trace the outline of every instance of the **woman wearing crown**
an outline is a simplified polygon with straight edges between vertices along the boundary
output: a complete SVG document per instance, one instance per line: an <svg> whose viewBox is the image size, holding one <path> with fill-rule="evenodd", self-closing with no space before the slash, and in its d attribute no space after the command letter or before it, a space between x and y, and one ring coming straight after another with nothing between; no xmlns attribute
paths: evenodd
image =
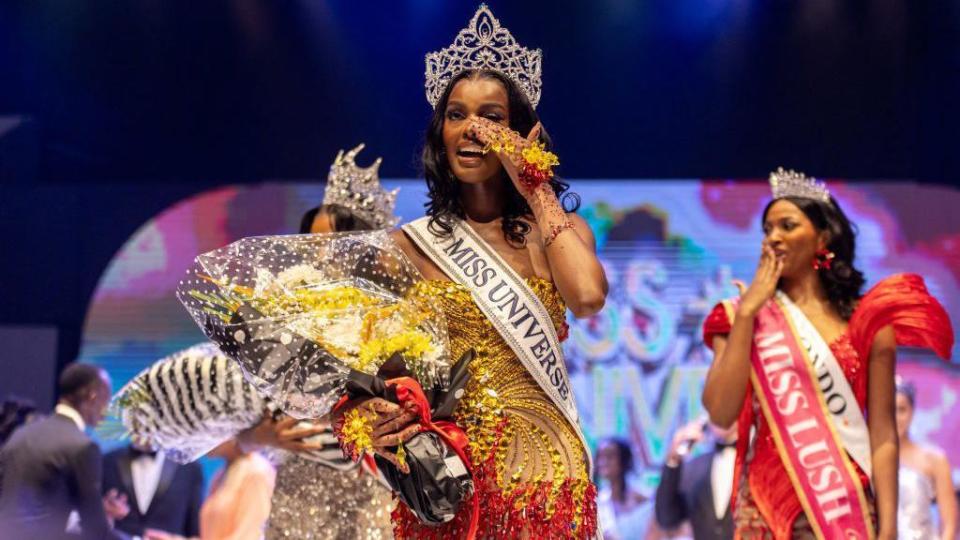
<svg viewBox="0 0 960 540"><path fill-rule="evenodd" d="M715 358L707 377L702 400L714 423L725 427L740 419L734 491L734 519L737 538L879 538L896 539L898 446L895 413L894 365L897 345L924 346L947 358L953 343L953 332L944 309L927 291L919 275L890 276L861 296L864 277L854 266L854 234L851 224L824 184L782 168L770 176L774 199L764 210L762 220L764 235L758 269L749 288L740 283L741 297L717 305L704 324L705 342L714 349Z"/></svg>
<svg viewBox="0 0 960 540"><path fill-rule="evenodd" d="M270 515L264 534L267 540L291 539L336 540L350 538L381 540L392 537L389 515L393 506L389 490L363 468L343 457L335 437L326 421L318 422L318 427L308 427L290 417L277 419L267 412L261 422L240 434L239 441L246 446L268 446L286 451L277 470L276 485L271 502ZM380 184L378 173L380 158L368 167L358 167L355 158L365 145L361 144L348 152L340 151L330 168L322 204L304 213L299 234L377 230L394 227L399 220L393 214L398 190L386 191ZM299 453L308 453L310 458L300 457Z"/></svg>
<svg viewBox="0 0 960 540"><path fill-rule="evenodd" d="M571 212L578 201L551 172L558 159L548 149L550 141L533 111L540 94L540 52L520 48L484 5L448 49L427 55L427 99L434 108L422 157L429 193L426 216L393 233L396 240L425 276L414 293L434 298L446 314L453 358L472 348L477 353L470 365L471 379L453 417L469 438L468 458L476 493L475 504L465 505L441 527L425 527L402 502L394 513L396 538L591 538L597 536L595 488L590 479L590 457L582 436L559 343L565 334L565 310L568 306L576 316L589 316L603 307L607 286L589 227ZM357 404L378 413L374 444L379 455L396 461L390 449L417 432L411 415L387 402Z"/></svg>

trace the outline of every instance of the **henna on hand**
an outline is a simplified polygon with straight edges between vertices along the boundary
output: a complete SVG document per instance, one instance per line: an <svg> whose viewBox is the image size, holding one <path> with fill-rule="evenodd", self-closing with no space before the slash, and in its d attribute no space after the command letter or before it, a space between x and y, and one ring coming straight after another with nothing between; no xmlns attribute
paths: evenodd
<svg viewBox="0 0 960 540"><path fill-rule="evenodd" d="M515 131L503 125L481 117L471 118L468 128L468 135L484 145L484 152L492 151L496 152L509 176L520 193L529 198L540 186L547 185L553 177L552 168L559 164L557 156L546 149L538 139L543 127L538 123L525 138Z"/></svg>

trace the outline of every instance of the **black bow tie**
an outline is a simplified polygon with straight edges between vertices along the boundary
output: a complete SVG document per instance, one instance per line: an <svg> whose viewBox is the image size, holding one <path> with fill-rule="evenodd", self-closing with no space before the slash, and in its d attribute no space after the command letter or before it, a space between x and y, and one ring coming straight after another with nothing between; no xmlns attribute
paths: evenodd
<svg viewBox="0 0 960 540"><path fill-rule="evenodd" d="M130 446L129 448L130 454L133 459L136 459L140 457L147 456L153 458L155 458L157 454L157 450L146 450Z"/></svg>
<svg viewBox="0 0 960 540"><path fill-rule="evenodd" d="M728 442L720 441L716 441L715 446L715 451L719 453L720 452L727 448L736 448L736 441Z"/></svg>

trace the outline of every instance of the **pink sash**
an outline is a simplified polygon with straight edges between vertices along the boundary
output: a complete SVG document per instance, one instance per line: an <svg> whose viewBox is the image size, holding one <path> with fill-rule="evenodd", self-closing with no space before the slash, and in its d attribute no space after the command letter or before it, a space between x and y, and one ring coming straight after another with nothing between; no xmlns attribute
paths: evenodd
<svg viewBox="0 0 960 540"><path fill-rule="evenodd" d="M771 300L761 310L755 320L753 345L751 353L751 380L763 412L773 434L779 454L803 508L818 539L867 540L875 537L866 498L853 466L841 443L806 351L801 345L801 337L779 301Z"/></svg>

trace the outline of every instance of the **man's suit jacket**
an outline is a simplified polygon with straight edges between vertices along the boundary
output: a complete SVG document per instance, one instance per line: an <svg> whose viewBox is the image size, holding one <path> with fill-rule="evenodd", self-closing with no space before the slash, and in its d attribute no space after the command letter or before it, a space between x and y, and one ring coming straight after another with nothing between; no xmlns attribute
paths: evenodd
<svg viewBox="0 0 960 540"><path fill-rule="evenodd" d="M714 509L711 473L714 452L710 452L680 464L677 468L663 466L661 480L656 493L655 510L656 519L661 528L670 530L677 527L685 520L689 520L696 540L728 539L733 537L733 525L730 505L722 519L718 520Z"/></svg>
<svg viewBox="0 0 960 540"><path fill-rule="evenodd" d="M82 538L91 540L120 539L127 538L121 533L111 530L103 506L101 487L102 457L98 446L68 417L57 414L28 424L18 429L0 451L3 475L0 491L0 532L4 538L41 538L45 539L78 538L65 533L69 514L75 510L79 513Z"/></svg>
<svg viewBox="0 0 960 540"><path fill-rule="evenodd" d="M147 528L158 529L187 537L199 537L199 512L201 504L203 484L202 469L198 463L180 465L168 459L164 460L156 491L145 514L140 511L134 489L132 469L131 465L134 457L129 446L106 453L104 460L104 477L103 488L105 492L111 489L116 489L126 494L130 505L130 512L124 519L116 521L116 528L132 535L142 535Z"/></svg>

